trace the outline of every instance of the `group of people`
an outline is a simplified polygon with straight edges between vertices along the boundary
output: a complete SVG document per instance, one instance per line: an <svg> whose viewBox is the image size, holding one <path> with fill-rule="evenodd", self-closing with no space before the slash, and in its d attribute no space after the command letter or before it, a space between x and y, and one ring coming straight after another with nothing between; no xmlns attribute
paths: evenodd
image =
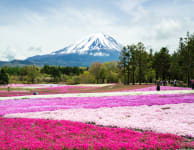
<svg viewBox="0 0 194 150"><path fill-rule="evenodd" d="M171 85L177 86L177 80L175 79L173 80L169 80L171 81L165 80L159 80L161 81L157 80L156 80L155 84L158 86L167 86L170 82ZM194 80L190 79L189 84L189 88L190 86L193 90L194 88ZM160 87L158 87L158 88L159 88Z"/></svg>
<svg viewBox="0 0 194 150"><path fill-rule="evenodd" d="M159 80L161 81L157 80L156 79L156 84L162 86L167 86L169 84L168 80ZM174 83L175 85L176 83L176 79ZM170 83L171 83L171 82L170 81Z"/></svg>
<svg viewBox="0 0 194 150"><path fill-rule="evenodd" d="M177 86L177 82L176 79L174 80L169 81L167 80L159 80L161 81L157 80L156 81L156 85L159 86L166 86L170 83L172 85Z"/></svg>

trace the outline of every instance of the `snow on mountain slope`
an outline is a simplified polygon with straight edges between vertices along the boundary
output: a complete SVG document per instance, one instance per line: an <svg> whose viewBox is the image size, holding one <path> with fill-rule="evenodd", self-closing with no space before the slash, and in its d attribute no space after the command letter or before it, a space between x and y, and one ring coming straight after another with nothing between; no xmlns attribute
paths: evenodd
<svg viewBox="0 0 194 150"><path fill-rule="evenodd" d="M114 38L106 34L99 33L95 34L94 34L78 42L63 49L55 52L51 54L74 54L72 53L81 54L86 54L96 56L109 56L109 52L114 51L120 51L122 47L122 45L117 42Z"/></svg>

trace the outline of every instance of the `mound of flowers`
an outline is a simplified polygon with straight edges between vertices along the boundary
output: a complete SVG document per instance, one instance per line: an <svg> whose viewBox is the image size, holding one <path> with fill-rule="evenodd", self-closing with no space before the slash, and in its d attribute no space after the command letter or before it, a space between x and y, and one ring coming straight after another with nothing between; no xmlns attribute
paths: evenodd
<svg viewBox="0 0 194 150"><path fill-rule="evenodd" d="M147 131L147 130L161 133L170 133L183 136L190 137L194 137L194 114L190 112L194 107L194 103L183 103L179 104L158 105L148 106L144 105L136 107L117 107L109 108L107 107L95 109L65 109L53 111L34 112L24 113L7 114L3 117L10 118L37 118L53 120L66 120L77 121L85 123L92 123L98 125L108 126L112 126L124 128L129 128L138 129L142 130Z"/></svg>
<svg viewBox="0 0 194 150"><path fill-rule="evenodd" d="M194 142L192 142L194 138L194 91L188 88L170 87L161 87L161 91L156 91L156 86L130 91L105 92L103 93L77 93L63 94L33 95L6 97L0 97L0 142L1 149L57 149L171 149L194 148ZM53 92L59 91L68 92L68 86L48 87ZM72 89L82 89L78 86L73 86ZM186 139L180 136L186 137Z"/></svg>
<svg viewBox="0 0 194 150"><path fill-rule="evenodd" d="M172 149L189 148L194 148L194 143L179 136L168 134L161 134L150 132L139 132L128 129L100 127L76 122L64 121L49 120L37 119L10 119L0 118L0 141L1 141L0 145L2 150L13 149L17 150L26 149L84 149L88 150L93 149L152 149Z"/></svg>
<svg viewBox="0 0 194 150"><path fill-rule="evenodd" d="M48 111L62 109L92 108L94 109L104 107L113 107L130 106L134 106L149 105L147 106L156 105L172 104L185 103L193 103L194 101L194 94L159 94L155 95L154 94L150 95L138 95L120 96L116 96L94 97L63 97L57 98L59 97L49 98L43 98L23 99L1 100L0 103L0 109L1 107L0 115L4 115L10 113L32 112L44 111Z"/></svg>
<svg viewBox="0 0 194 150"><path fill-rule="evenodd" d="M90 84L82 85L71 85L53 84L9 84L5 86L0 86L0 97L20 96L29 95L33 95L33 94L36 90L36 92L41 95L44 94L53 94L70 93L76 93L85 92L90 90L94 90L105 86L113 85L115 84L106 84L92 85L94 84L88 85Z"/></svg>

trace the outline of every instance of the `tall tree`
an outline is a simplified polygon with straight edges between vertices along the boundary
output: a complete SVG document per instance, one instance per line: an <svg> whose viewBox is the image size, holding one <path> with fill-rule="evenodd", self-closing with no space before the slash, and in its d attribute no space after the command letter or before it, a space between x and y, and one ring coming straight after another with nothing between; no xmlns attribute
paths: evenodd
<svg viewBox="0 0 194 150"><path fill-rule="evenodd" d="M127 59L127 54L126 56L127 52L127 48L125 47L123 47L123 49L121 51L119 59L120 59L119 66L119 67L121 70L124 77L124 84L126 84L126 73Z"/></svg>
<svg viewBox="0 0 194 150"><path fill-rule="evenodd" d="M184 80L184 74L182 70L181 71L180 62L180 56L178 52L174 52L171 56L170 62L169 75L170 75L169 78L170 79Z"/></svg>
<svg viewBox="0 0 194 150"><path fill-rule="evenodd" d="M36 79L38 76L39 72L38 67L37 67L34 65L30 66L28 66L28 69L27 78L30 82L31 83L35 83Z"/></svg>
<svg viewBox="0 0 194 150"><path fill-rule="evenodd" d="M179 45L179 49L178 51L180 55L181 67L183 71L184 71L187 77L187 82L189 87L189 83L190 79L194 77L193 72L194 74L194 34L190 35L189 32L188 32L185 38L180 38Z"/></svg>
<svg viewBox="0 0 194 150"><path fill-rule="evenodd" d="M100 67L99 74L99 79L101 79L102 83L104 83L107 76L107 71L108 71L105 65L104 64Z"/></svg>
<svg viewBox="0 0 194 150"><path fill-rule="evenodd" d="M0 71L0 84L8 84L9 82L9 78L8 74L4 68L3 67Z"/></svg>
<svg viewBox="0 0 194 150"><path fill-rule="evenodd" d="M145 76L145 73L147 66L148 55L145 49L145 47L143 43L139 42L136 47L136 58L138 69L138 78L139 84L141 84Z"/></svg>
<svg viewBox="0 0 194 150"><path fill-rule="evenodd" d="M99 79L100 79L99 75L100 69L102 65L102 63L96 62L94 64L93 62L89 69L90 74L91 74L95 77L97 84L99 83Z"/></svg>
<svg viewBox="0 0 194 150"><path fill-rule="evenodd" d="M150 49L148 57L147 69L146 74L146 81L150 83L153 83L153 81L155 77L155 71L153 67L153 62L154 56L153 55L153 51L154 50Z"/></svg>
<svg viewBox="0 0 194 150"><path fill-rule="evenodd" d="M169 74L170 62L170 56L169 51L166 47L162 47L159 52L156 52L154 56L154 63L153 65L156 72L156 78L157 80L159 76L162 80L165 80Z"/></svg>
<svg viewBox="0 0 194 150"><path fill-rule="evenodd" d="M114 61L112 62L106 62L103 64L106 68L106 79L107 83L117 83L118 81L118 72L119 74L118 62Z"/></svg>
<svg viewBox="0 0 194 150"><path fill-rule="evenodd" d="M132 76L132 82L134 86L135 84L135 72L137 64L136 56L137 52L137 46L133 44L132 45L128 45L128 47L129 53L128 51L129 55L129 58L130 60L128 64L129 67L127 68L131 68Z"/></svg>

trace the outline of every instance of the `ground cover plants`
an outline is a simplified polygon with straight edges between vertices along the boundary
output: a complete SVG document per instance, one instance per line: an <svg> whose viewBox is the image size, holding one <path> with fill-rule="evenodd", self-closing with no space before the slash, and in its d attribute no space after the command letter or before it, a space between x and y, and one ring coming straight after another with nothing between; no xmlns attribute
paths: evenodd
<svg viewBox="0 0 194 150"><path fill-rule="evenodd" d="M148 106L155 105L173 104L184 103L193 103L194 101L193 96L194 98L194 94L177 94L161 95L157 94L159 95L139 95L119 96L115 96L93 97L63 97L57 98L59 97L49 98L35 98L31 99L3 100L0 101L1 112L0 113L2 115L10 113L32 112L42 111L46 111L62 109L66 109L85 108L92 108L111 107L131 106L135 106L148 105Z"/></svg>
<svg viewBox="0 0 194 150"><path fill-rule="evenodd" d="M69 86L65 85L37 85L30 89L51 90L46 94L40 93L37 95L15 96L7 97L0 97L0 145L1 149L88 149L176 149L189 148L194 149L194 98L194 91L189 88L174 87L168 86L161 86L161 91L156 91L156 86L152 85L132 86L127 87L114 84L104 86L86 85ZM22 89L27 89L28 85L15 86ZM104 93L102 89L106 89ZM60 91L58 94L56 91Z"/></svg>
<svg viewBox="0 0 194 150"><path fill-rule="evenodd" d="M194 143L179 136L174 135L170 134L162 134L151 132L139 132L128 129L100 127L92 125L85 124L77 122L36 119L10 119L0 118L0 126L1 130L0 134L1 144L1 149L11 149L13 148L17 150L24 149L87 149L123 149L178 149L183 147L188 148L186 147L194 148Z"/></svg>
<svg viewBox="0 0 194 150"><path fill-rule="evenodd" d="M29 95L33 95L33 94L35 91L39 93L37 94L45 94L43 95L49 94L53 94L72 93L86 93L101 92L105 92L124 91L133 90L141 88L152 87L153 87L153 84L137 85L132 86L128 86L117 84L89 84L73 85L69 85L51 84L9 84L5 86L0 86L0 97L18 96ZM8 88L9 86L9 90Z"/></svg>
<svg viewBox="0 0 194 150"><path fill-rule="evenodd" d="M18 96L29 95L33 95L34 92L36 92L41 95L52 94L70 93L78 93L82 91L88 91L88 90L100 88L101 86L97 87L99 86L78 86L64 85L56 84L58 85L52 84L36 84L38 85L32 84L10 84L6 86L0 86L0 95L1 97Z"/></svg>

